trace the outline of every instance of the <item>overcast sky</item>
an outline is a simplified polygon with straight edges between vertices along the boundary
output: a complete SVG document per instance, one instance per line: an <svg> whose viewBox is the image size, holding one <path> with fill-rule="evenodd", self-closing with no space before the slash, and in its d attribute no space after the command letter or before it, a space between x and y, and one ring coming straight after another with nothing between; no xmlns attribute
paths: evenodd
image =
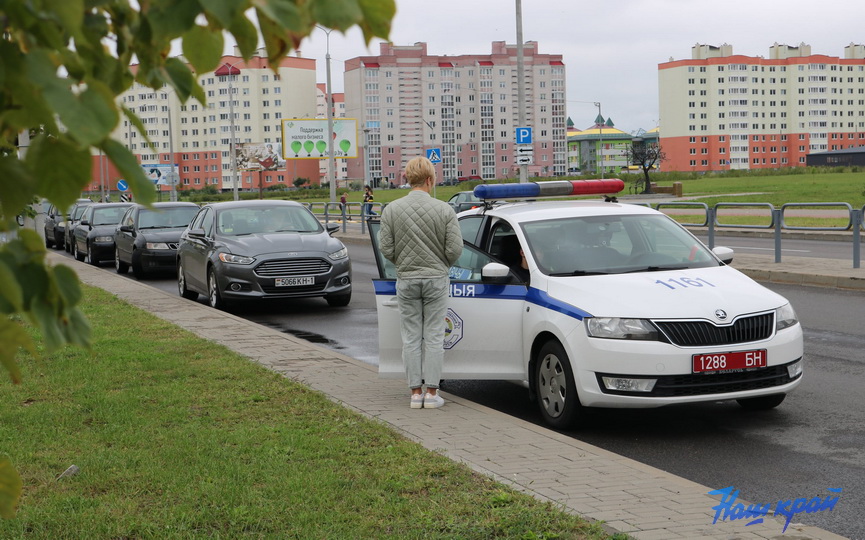
<svg viewBox="0 0 865 540"><path fill-rule="evenodd" d="M567 74L567 113L580 130L592 124L598 112L592 102L601 101L604 118L610 117L618 128L628 132L653 128L658 122L657 64L667 61L689 59L693 44L732 44L734 54L768 57L769 47L776 42L789 45L810 44L813 54L843 57L845 45L865 42L865 3L861 0L835 0L820 2L809 0L620 0L613 2L574 0L522 0L524 41L536 41L541 54L562 54ZM490 54L493 40L516 44L516 0L397 0L397 12L390 37L395 46L426 42L429 55ZM379 40L374 40L367 49L358 30L346 34L330 33L333 91L342 92L344 61L359 56L379 54ZM318 81L325 82L326 35L318 30L300 46L303 57L317 58Z"/></svg>

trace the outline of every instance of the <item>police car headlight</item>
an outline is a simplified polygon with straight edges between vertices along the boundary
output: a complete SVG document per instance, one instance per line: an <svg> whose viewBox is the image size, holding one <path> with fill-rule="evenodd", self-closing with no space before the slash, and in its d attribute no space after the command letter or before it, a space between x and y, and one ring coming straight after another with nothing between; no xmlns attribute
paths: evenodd
<svg viewBox="0 0 865 540"><path fill-rule="evenodd" d="M339 250L331 253L327 256L332 260L339 260L348 257L348 253L347 248L344 247Z"/></svg>
<svg viewBox="0 0 865 540"><path fill-rule="evenodd" d="M256 260L251 257L241 256L223 252L218 254L218 258L223 262L227 263L247 265L252 263Z"/></svg>
<svg viewBox="0 0 865 540"><path fill-rule="evenodd" d="M788 303L776 310L776 332L795 325L799 322L797 316L792 306Z"/></svg>
<svg viewBox="0 0 865 540"><path fill-rule="evenodd" d="M147 242L145 245L147 250L148 249L160 249L165 250L170 249L167 243L159 242Z"/></svg>
<svg viewBox="0 0 865 540"><path fill-rule="evenodd" d="M610 317L596 317L585 319L588 335L592 337L608 339L645 340L657 341L659 337L658 330L648 320Z"/></svg>
<svg viewBox="0 0 865 540"><path fill-rule="evenodd" d="M95 242L102 243L109 242L113 242L114 239L113 236L97 236L92 240Z"/></svg>

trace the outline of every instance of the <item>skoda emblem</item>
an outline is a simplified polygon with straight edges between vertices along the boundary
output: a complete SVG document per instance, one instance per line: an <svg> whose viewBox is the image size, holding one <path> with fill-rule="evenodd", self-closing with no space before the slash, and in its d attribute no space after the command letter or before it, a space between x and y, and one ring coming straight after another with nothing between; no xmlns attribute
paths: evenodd
<svg viewBox="0 0 865 540"><path fill-rule="evenodd" d="M724 310L720 309L716 309L714 313L715 317L721 321L726 320L727 316L727 314Z"/></svg>

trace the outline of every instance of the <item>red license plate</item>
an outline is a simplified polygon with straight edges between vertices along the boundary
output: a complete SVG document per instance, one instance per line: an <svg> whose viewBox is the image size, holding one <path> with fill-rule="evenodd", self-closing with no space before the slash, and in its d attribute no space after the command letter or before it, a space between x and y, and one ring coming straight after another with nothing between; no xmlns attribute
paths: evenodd
<svg viewBox="0 0 865 540"><path fill-rule="evenodd" d="M757 368L762 368L767 366L767 349L758 350L705 354L696 354L692 356L693 369L693 373L712 372L738 370Z"/></svg>

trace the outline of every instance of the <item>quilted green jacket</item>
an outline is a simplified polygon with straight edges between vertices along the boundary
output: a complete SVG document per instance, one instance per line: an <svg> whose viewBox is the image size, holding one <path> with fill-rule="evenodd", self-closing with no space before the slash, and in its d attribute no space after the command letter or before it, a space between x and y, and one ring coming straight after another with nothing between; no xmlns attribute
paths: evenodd
<svg viewBox="0 0 865 540"><path fill-rule="evenodd" d="M449 267L455 262L462 252L463 242L455 212L447 203L433 198L427 192L412 189L407 195L388 204L382 212L379 240L379 246L382 254L396 265L398 279L444 277L448 275Z"/></svg>

